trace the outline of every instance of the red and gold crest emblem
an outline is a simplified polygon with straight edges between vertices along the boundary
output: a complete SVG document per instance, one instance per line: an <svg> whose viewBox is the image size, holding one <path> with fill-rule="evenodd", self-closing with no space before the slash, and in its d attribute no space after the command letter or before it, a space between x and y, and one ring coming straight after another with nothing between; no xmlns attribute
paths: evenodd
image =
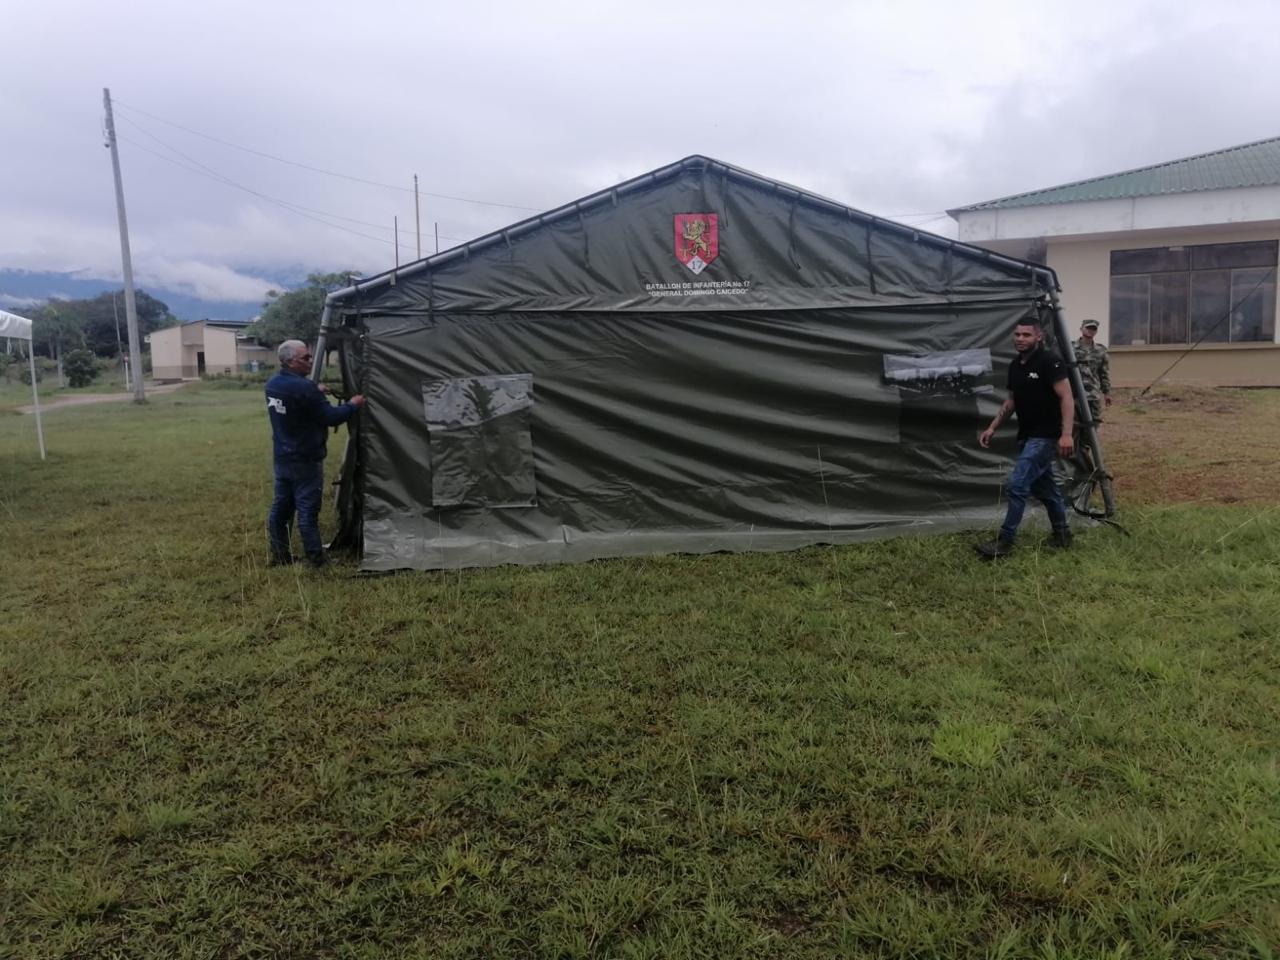
<svg viewBox="0 0 1280 960"><path fill-rule="evenodd" d="M718 255L718 216L714 213L684 213L674 215L675 254L678 260L696 274L700 274Z"/></svg>

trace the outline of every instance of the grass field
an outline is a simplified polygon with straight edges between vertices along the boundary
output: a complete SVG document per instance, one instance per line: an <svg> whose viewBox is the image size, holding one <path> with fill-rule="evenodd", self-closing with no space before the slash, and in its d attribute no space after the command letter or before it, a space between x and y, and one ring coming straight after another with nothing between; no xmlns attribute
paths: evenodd
<svg viewBox="0 0 1280 960"><path fill-rule="evenodd" d="M31 417L0 415L0 703L0 957L569 957L1268 958L1280 952L1280 499L1274 481L1280 396L1273 393L1166 394L1155 402L1119 404L1105 431L1129 538L1108 529L1085 530L1067 555L1027 546L1006 564L978 565L965 537L911 539L776 555L680 557L361 579L341 565L322 574L265 568L263 517L269 498L269 442L258 390L200 385L138 407L125 403L52 412L45 420L51 459L39 463Z"/></svg>

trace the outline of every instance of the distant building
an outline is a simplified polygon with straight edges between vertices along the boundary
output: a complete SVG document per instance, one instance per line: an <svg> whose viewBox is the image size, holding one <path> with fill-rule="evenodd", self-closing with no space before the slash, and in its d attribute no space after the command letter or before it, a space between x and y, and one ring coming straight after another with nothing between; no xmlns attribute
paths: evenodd
<svg viewBox="0 0 1280 960"><path fill-rule="evenodd" d="M1204 341L1169 374L1169 381L1230 385L1280 385L1280 349L1276 336L1277 290L1277 249L1280 244L1280 137L1210 153L962 207L948 212L959 223L959 240L1046 264L1058 272L1068 323L1075 329L1087 317L1100 321L1100 339L1111 347L1113 382L1145 386L1193 344Z"/></svg>
<svg viewBox="0 0 1280 960"><path fill-rule="evenodd" d="M153 379L163 382L196 379L207 375L230 374L266 369L273 360L273 351L255 342L244 333L249 320L200 320L154 331L148 337L151 353Z"/></svg>

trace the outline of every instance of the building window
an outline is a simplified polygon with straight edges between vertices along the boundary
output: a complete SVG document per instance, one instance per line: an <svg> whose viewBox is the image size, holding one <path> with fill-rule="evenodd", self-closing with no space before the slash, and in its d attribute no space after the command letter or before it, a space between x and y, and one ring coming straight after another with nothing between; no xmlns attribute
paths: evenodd
<svg viewBox="0 0 1280 960"><path fill-rule="evenodd" d="M1277 241L1268 241L1112 251L1111 256L1110 316L1112 345L1183 344L1200 342L1274 342L1275 331Z"/></svg>

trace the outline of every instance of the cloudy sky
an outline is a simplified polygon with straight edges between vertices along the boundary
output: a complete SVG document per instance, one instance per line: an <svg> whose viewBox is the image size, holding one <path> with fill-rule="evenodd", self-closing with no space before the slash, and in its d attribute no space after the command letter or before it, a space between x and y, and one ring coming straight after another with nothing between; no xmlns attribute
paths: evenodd
<svg viewBox="0 0 1280 960"><path fill-rule="evenodd" d="M368 2L207 0L203 3L4 0L5 42L0 74L0 296L6 271L50 271L119 283L120 259L109 155L102 145L102 87L113 91L137 282L210 300L260 303L273 278L313 270L381 271L393 265L392 222L399 216L402 261L414 260L412 177L421 178L424 253L433 250L432 223L438 223L443 248L693 153L705 154L940 233L953 230L944 208L1280 135L1280 87L1273 75L1280 35L1280 5L1263 2L963 2L664 2Z"/></svg>

